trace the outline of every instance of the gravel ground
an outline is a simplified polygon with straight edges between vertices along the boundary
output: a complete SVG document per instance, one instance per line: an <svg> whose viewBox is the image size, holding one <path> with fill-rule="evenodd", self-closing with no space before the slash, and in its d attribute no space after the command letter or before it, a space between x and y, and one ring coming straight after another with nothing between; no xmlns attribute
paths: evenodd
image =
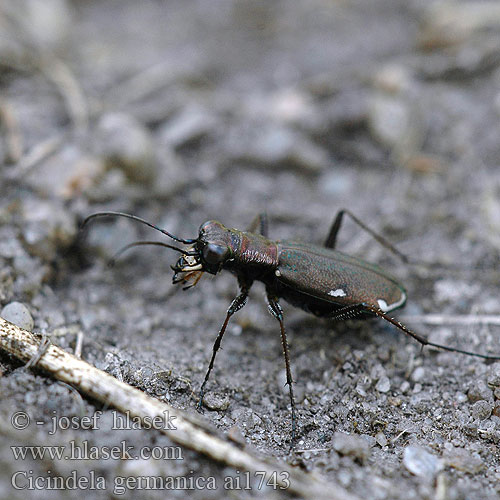
<svg viewBox="0 0 500 500"><path fill-rule="evenodd" d="M109 269L107 261L119 247L138 239L162 239L156 232L124 219L101 220L90 225L85 238L78 238L78 226L86 215L100 210L118 210L138 215L184 238L196 237L200 223L215 218L230 227L246 228L259 211L269 214L271 238L323 242L338 208L347 208L412 258L432 262L432 266L405 265L348 219L339 235L339 249L380 265L402 280L408 292L408 305L395 316L435 342L483 353L500 353L498 297L500 240L500 12L496 2L435 2L430 0L184 1L4 1L0 7L0 315L34 331L50 334L53 342L73 353L81 337L83 359L158 398L193 414L214 341L238 285L232 275L204 276L196 287L184 292L170 284L176 253L157 247L135 248ZM268 313L262 286L257 282L246 306L231 321L208 385L203 419L251 449L320 475L361 498L495 499L500 493L500 363L421 347L384 320L337 322L319 320L283 302L299 416L297 451L289 453L291 422L278 324ZM137 485L112 492L114 477L160 476L198 480L193 490L169 489L168 498L222 498L224 481L233 478L232 498L289 498L287 491L243 487L244 475L185 449L177 460L19 459L15 451L32 445L67 446L73 440L95 446L171 447L168 438L148 431L112 430L112 411L2 354L0 358L1 498L80 498L83 487L50 492L46 478L55 476L104 477L109 490L85 491L92 498L165 498L165 489L137 491ZM103 411L99 429L72 428L51 433L53 418L91 415ZM11 427L11 416L26 411L33 423L22 434ZM212 477L219 489L208 489Z"/></svg>

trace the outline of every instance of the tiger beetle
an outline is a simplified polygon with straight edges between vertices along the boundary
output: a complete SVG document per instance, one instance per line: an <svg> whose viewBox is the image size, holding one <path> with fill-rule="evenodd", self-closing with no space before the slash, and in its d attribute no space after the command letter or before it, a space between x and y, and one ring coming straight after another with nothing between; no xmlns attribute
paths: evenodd
<svg viewBox="0 0 500 500"><path fill-rule="evenodd" d="M336 320L359 319L377 316L387 321L420 343L422 347L427 346L497 361L500 357L476 353L432 342L411 330L388 314L405 305L407 296L405 288L397 279L376 265L346 254L335 249L338 233L345 215L406 263L410 260L385 239L367 226L348 210L343 209L337 213L323 246L286 240L272 240L268 238L268 221L265 214L259 214L246 232L226 227L218 221L210 220L200 226L197 238L182 239L159 227L136 216L119 212L100 212L90 215L83 221L82 228L92 219L99 217L117 216L132 219L159 231L173 240L187 246L182 248L156 241L139 241L131 243L118 251L115 257L133 247L143 245L156 245L176 250L182 254L173 267L173 284L183 283L186 289L196 285L204 272L214 275L225 269L236 275L240 291L227 310L226 317L215 340L209 365L199 393L198 407L201 411L205 389L230 318L246 304L250 289L254 281L261 281L265 285L269 312L279 322L291 408L291 446L295 442L297 419L289 352L283 319L283 311L279 303L280 297L291 304L317 316Z"/></svg>

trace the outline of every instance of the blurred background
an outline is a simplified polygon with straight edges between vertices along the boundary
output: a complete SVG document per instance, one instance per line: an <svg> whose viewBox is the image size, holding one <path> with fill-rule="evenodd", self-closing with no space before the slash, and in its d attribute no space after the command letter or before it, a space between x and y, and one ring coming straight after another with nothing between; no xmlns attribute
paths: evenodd
<svg viewBox="0 0 500 500"><path fill-rule="evenodd" d="M204 277L195 289L173 294L170 266L177 256L155 247L131 251L111 270L105 264L118 248L137 239L162 239L155 233L126 220L103 220L90 227L84 240L77 238L79 223L91 212L116 209L143 217L186 239L196 237L200 223L216 218L229 227L246 228L257 212L268 212L271 238L323 242L338 208L347 208L409 255L439 264L436 270L407 268L349 221L339 235L339 249L381 264L403 280L410 296L405 314L498 314L500 227L500 7L499 1L363 0L246 1L242 0L2 0L0 9L0 315L51 337L70 352L83 337L83 358L147 392L192 412L214 339L237 287L233 276ZM434 353L419 358L419 347L379 322L331 325L284 305L301 421L300 448L324 450L295 456L294 462L331 477L360 496L423 498L445 492L440 498L463 498L480 489L482 498L497 498L500 416L488 366L478 360ZM207 419L223 431L232 430L265 454L286 455L289 421L278 328L266 311L262 288L255 286L248 306L233 319L211 380ZM0 359L0 390L5 416L22 407L43 418L56 408L65 415L96 411L91 402L79 400L49 379L22 370L6 356ZM500 352L497 331L488 326L472 328L414 326L420 333L473 350ZM147 464L173 474L222 475L222 468L192 453L181 464ZM402 459L407 446L415 446L435 458L423 475ZM4 446L1 459L8 473L0 484L4 498L16 498L10 487L10 474L21 466ZM335 431L363 435L368 447L356 440L353 453L335 445ZM64 475L71 467L87 472L91 464L50 464ZM108 478L116 474L116 463L98 463ZM116 433L102 431L99 442L118 440ZM34 461L28 466L41 475L46 465ZM19 437L3 432L3 439L18 443ZM137 443L153 438L137 434Z"/></svg>

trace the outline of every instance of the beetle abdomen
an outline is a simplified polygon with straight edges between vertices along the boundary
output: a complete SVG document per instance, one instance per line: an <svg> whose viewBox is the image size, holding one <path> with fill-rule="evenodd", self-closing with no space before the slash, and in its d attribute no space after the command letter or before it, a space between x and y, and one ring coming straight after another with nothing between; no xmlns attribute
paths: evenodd
<svg viewBox="0 0 500 500"><path fill-rule="evenodd" d="M406 300L406 292L402 285L393 277L375 265L337 251L322 247L285 241L280 244L278 264L275 274L279 282L301 293L340 307L357 304L367 304L379 308L384 312L388 312L403 306ZM282 294L286 299L287 291ZM313 300L312 305L317 304Z"/></svg>

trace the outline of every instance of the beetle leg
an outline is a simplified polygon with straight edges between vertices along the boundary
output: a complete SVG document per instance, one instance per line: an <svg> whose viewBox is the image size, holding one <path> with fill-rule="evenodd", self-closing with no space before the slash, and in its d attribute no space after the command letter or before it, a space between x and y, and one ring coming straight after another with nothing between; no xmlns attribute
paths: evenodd
<svg viewBox="0 0 500 500"><path fill-rule="evenodd" d="M339 210L332 224L327 238L325 241L324 246L328 248L334 249L336 244L337 235L342 223L342 219L345 212L344 210Z"/></svg>
<svg viewBox="0 0 500 500"><path fill-rule="evenodd" d="M258 231L258 233L266 237L268 236L268 218L266 212L260 213L254 218L247 231L254 233Z"/></svg>
<svg viewBox="0 0 500 500"><path fill-rule="evenodd" d="M247 281L242 278L239 278L240 294L233 300L228 309L226 317L213 346L213 350L211 360L199 393L198 409L201 410L205 387L208 381L212 369L214 365L216 354L219 348L224 334L231 316L245 305L247 301L249 292L252 282Z"/></svg>
<svg viewBox="0 0 500 500"><path fill-rule="evenodd" d="M334 311L326 317L333 320L343 321L345 320L354 319L360 316L364 312L366 312L366 307L362 304L354 304L356 305L351 305L343 307Z"/></svg>
<svg viewBox="0 0 500 500"><path fill-rule="evenodd" d="M295 443L296 425L297 418L296 416L295 399L293 389L293 381L291 371L289 356L289 349L284 326L283 317L283 312L277 298L270 290L267 290L268 307L271 314L279 321L281 333L281 339L285 361L286 373L286 384L289 388L289 394L291 405L292 420L291 443L291 448L293 448Z"/></svg>
<svg viewBox="0 0 500 500"><path fill-rule="evenodd" d="M337 236L341 226L344 215L348 215L355 223L368 233L383 246L399 257L404 263L409 263L409 258L382 236L374 231L366 225L351 212L345 208L338 211L338 212L332 224L327 238L324 245L327 248L335 249Z"/></svg>
<svg viewBox="0 0 500 500"><path fill-rule="evenodd" d="M367 304L363 304L363 308L372 312L395 326L406 334L413 338L421 344L423 349L424 346L430 346L452 352L454 352L477 357L484 359L495 360L499 360L500 356L482 354L468 351L432 342L426 338L411 330L400 322L385 313L385 312L378 308Z"/></svg>

